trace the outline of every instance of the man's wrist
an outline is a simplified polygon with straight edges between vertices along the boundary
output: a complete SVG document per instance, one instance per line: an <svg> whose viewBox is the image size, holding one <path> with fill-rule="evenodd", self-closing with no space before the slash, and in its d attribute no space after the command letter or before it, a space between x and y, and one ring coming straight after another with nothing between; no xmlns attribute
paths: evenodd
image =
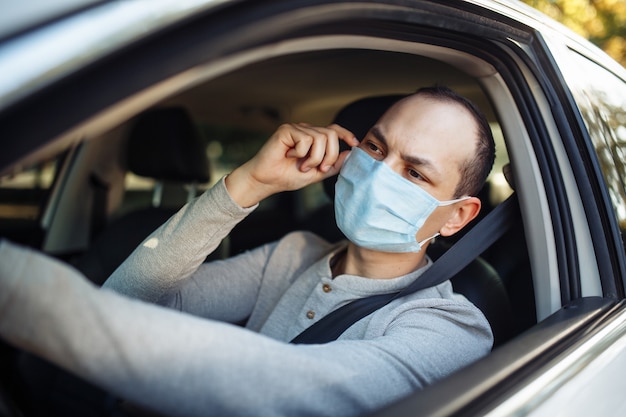
<svg viewBox="0 0 626 417"><path fill-rule="evenodd" d="M225 181L226 190L234 201L240 206L244 208L248 208L254 206L264 199L270 196L272 193L267 185L261 184L254 180L253 176L249 174L245 163L226 176Z"/></svg>

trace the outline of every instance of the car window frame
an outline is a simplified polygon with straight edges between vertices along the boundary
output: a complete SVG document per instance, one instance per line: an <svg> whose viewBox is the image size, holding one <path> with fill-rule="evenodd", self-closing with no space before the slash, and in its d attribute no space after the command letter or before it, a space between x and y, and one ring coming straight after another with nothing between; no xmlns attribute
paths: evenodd
<svg viewBox="0 0 626 417"><path fill-rule="evenodd" d="M626 275L626 256L622 236L607 184L606 184L599 159L593 146L593 141L589 134L583 116L578 108L573 89L580 88L573 77L563 74L563 79L567 81L568 88L564 93L568 99L573 103L571 125L577 136L576 146L586 151L587 160L580 162L581 172L578 176L588 178L588 186L581 191L588 195L593 195L592 201L598 202L596 207L590 209L595 211L591 218L594 247L601 271L602 284L605 294L609 294L617 298L625 297L626 278L620 279ZM609 76L622 80L626 85L626 71L622 68L616 68L608 57L597 53L591 53L585 48L574 42L564 44L557 44L551 45L555 61L562 65L571 65L571 57L575 56L597 66L598 73L604 72Z"/></svg>

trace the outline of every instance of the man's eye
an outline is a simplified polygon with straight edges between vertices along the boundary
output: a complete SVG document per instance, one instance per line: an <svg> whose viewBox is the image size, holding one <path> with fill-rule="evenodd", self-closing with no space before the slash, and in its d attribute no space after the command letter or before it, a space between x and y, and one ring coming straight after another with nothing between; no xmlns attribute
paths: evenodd
<svg viewBox="0 0 626 417"><path fill-rule="evenodd" d="M423 179L423 178L420 173L413 169L408 169L408 173L409 175L412 179L416 179L420 180Z"/></svg>
<svg viewBox="0 0 626 417"><path fill-rule="evenodd" d="M367 142L366 146L367 146L369 150L373 152L378 154L382 154L382 150L375 144L371 142Z"/></svg>

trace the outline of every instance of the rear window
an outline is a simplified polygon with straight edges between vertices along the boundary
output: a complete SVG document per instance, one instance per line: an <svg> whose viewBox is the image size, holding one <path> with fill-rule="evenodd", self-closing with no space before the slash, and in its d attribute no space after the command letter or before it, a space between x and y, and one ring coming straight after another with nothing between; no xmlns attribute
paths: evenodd
<svg viewBox="0 0 626 417"><path fill-rule="evenodd" d="M41 244L43 233L40 221L61 162L61 157L45 161L33 166L27 167L18 172L0 177L0 236L6 237L14 241L37 247Z"/></svg>
<svg viewBox="0 0 626 417"><path fill-rule="evenodd" d="M39 217L42 204L53 181L56 169L56 165L55 161L48 161L33 167L25 170L19 173L6 176L0 178L0 218L7 219L26 219L33 220Z"/></svg>

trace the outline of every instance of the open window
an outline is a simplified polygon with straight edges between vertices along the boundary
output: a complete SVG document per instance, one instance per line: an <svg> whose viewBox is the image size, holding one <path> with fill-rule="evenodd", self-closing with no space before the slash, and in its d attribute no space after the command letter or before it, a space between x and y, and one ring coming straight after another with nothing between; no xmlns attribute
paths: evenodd
<svg viewBox="0 0 626 417"><path fill-rule="evenodd" d="M25 167L19 171L0 177L0 235L8 238L16 242L37 248L41 247L45 234L44 214L50 200L51 193L58 178L65 159L66 152L46 159L30 166Z"/></svg>

